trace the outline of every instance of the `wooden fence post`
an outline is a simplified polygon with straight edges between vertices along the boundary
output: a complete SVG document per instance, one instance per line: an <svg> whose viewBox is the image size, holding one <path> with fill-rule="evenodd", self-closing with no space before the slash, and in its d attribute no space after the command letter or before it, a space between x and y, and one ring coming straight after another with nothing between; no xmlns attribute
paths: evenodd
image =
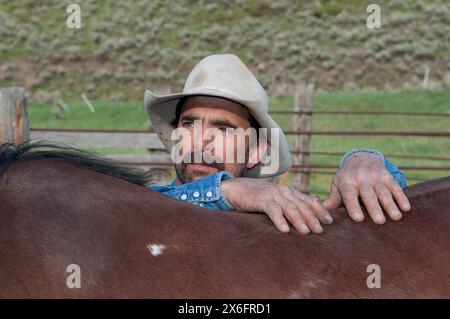
<svg viewBox="0 0 450 319"><path fill-rule="evenodd" d="M309 168L310 160L309 156L311 135L294 135L293 148L293 159L294 165L300 165L304 166L295 168L293 178L293 187L303 193L309 194L310 173ZM314 83L301 82L296 85L295 95L294 110L296 112L302 112L294 114L293 119L293 132L304 131L311 131L312 127L312 99L314 88Z"/></svg>
<svg viewBox="0 0 450 319"><path fill-rule="evenodd" d="M18 87L0 89L0 143L10 142L17 144L29 140L29 124L26 106L26 92L24 88Z"/></svg>
<svg viewBox="0 0 450 319"><path fill-rule="evenodd" d="M171 168L158 167L154 167L153 169L152 167L152 175L155 181L159 184L167 184L171 182L172 181L171 172ZM156 89L156 93L161 94L168 94L172 93L172 91L171 86L167 85L164 85ZM156 150L148 149L148 150L152 155L159 156L163 156L168 154L169 152L165 150Z"/></svg>

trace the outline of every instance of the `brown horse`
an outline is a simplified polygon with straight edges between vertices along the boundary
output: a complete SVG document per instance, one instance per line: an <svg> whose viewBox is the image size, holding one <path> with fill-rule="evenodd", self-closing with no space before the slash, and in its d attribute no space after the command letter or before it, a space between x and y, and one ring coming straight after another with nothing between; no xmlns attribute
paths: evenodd
<svg viewBox="0 0 450 319"><path fill-rule="evenodd" d="M343 208L333 211L334 225L326 226L324 234L304 236L294 232L282 235L263 214L211 211L172 199L143 187L149 178L73 149L35 144L12 145L4 144L0 150L0 298L21 297L122 297L217 298L390 297L450 297L450 177L418 184L405 189L413 208L401 221L379 226L369 222L354 223L347 217ZM371 263L380 266L381 288L368 288L367 279L372 274L366 270ZM81 288L68 288L68 265L79 265Z"/></svg>

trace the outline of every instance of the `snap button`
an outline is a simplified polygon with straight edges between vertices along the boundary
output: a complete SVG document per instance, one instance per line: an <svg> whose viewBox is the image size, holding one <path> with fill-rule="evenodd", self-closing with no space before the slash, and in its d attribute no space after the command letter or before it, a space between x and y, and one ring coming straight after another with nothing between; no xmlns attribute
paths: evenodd
<svg viewBox="0 0 450 319"><path fill-rule="evenodd" d="M212 193L213 192L209 191L207 193L206 191L206 195L205 193L206 197L210 198L208 197L212 197Z"/></svg>
<svg viewBox="0 0 450 319"><path fill-rule="evenodd" d="M180 200L186 200L187 199L187 195L186 194L182 194L180 198L182 199Z"/></svg>
<svg viewBox="0 0 450 319"><path fill-rule="evenodd" d="M199 206L204 207L204 204L202 203L200 203Z"/></svg>
<svg viewBox="0 0 450 319"><path fill-rule="evenodd" d="M196 198L200 196L200 193L197 191L196 190L193 194L194 195L192 196Z"/></svg>

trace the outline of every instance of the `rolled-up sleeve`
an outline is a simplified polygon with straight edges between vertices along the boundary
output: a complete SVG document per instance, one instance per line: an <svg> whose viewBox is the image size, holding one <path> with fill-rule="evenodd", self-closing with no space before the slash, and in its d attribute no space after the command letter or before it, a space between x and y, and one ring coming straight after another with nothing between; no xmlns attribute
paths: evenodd
<svg viewBox="0 0 450 319"><path fill-rule="evenodd" d="M220 188L221 181L235 177L232 174L226 171L222 171L217 173L201 178L191 182L180 185L154 186L150 186L149 188L168 196L174 198L196 205L206 208L225 211L233 211L235 209L222 194Z"/></svg>
<svg viewBox="0 0 450 319"><path fill-rule="evenodd" d="M407 186L406 177L404 173L400 171L396 165L387 160L385 156L385 166L386 168L394 178L397 183L403 188L406 188Z"/></svg>

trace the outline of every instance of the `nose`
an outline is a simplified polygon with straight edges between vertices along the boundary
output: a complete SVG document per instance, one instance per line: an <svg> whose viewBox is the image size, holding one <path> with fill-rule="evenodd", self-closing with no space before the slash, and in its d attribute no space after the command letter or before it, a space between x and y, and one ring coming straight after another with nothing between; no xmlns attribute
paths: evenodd
<svg viewBox="0 0 450 319"><path fill-rule="evenodd" d="M206 133L209 128L204 125L200 125L202 126L195 126L192 142L194 151L198 152L202 152L206 150L207 150L208 145L210 147L212 146L210 145L213 140L213 138Z"/></svg>

